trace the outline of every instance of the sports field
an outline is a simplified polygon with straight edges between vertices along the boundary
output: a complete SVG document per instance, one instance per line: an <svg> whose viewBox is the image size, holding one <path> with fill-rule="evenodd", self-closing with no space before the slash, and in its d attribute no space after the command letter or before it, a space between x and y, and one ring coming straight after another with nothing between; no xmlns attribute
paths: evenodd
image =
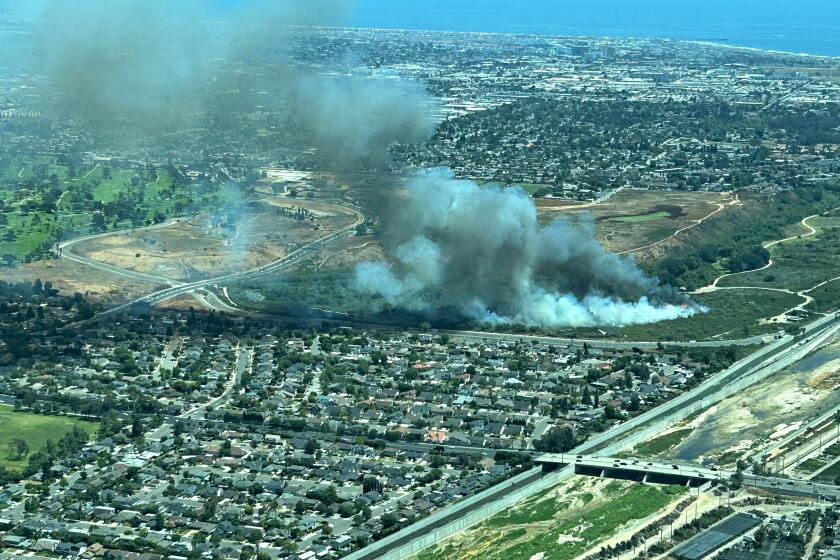
<svg viewBox="0 0 840 560"><path fill-rule="evenodd" d="M22 439L27 442L31 454L45 447L47 440L57 441L76 426L80 427L92 437L96 434L99 424L75 418L63 416L48 416L15 411L13 407L0 404L0 465L10 470L19 471L26 465L27 458L13 459L10 453L9 444L14 438Z"/></svg>

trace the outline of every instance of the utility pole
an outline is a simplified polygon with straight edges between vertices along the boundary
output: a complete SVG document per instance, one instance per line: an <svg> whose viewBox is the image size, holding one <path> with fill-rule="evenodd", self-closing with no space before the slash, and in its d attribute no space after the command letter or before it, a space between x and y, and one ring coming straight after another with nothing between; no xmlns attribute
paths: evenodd
<svg viewBox="0 0 840 560"><path fill-rule="evenodd" d="M697 521L698 514L699 496L700 486L698 482L696 489L695 511L695 524Z"/></svg>

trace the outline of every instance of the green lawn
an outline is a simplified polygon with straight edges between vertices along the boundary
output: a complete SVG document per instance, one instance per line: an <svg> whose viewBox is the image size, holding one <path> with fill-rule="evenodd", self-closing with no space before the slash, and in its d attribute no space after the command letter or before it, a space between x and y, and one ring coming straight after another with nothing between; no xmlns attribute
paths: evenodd
<svg viewBox="0 0 840 560"><path fill-rule="evenodd" d="M8 443L15 438L21 438L29 444L30 452L34 452L45 447L47 440L56 441L77 426L83 429L93 438L97 431L99 424L70 417L62 416L48 416L14 411L13 407L0 404L0 464L10 470L20 471L26 464L26 459L18 460L10 460Z"/></svg>
<svg viewBox="0 0 840 560"><path fill-rule="evenodd" d="M633 224L634 223L643 223L668 218L672 215L668 212L662 211L644 215L635 215L610 218L608 221Z"/></svg>

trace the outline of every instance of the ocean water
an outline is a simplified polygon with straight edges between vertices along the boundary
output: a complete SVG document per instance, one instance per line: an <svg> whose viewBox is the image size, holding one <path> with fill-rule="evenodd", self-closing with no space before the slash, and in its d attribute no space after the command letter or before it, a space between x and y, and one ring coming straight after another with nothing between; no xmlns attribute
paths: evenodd
<svg viewBox="0 0 840 560"><path fill-rule="evenodd" d="M357 0L352 25L359 27L426 30L553 35L664 38L717 42L728 45L823 56L840 56L840 0L391 0Z"/></svg>

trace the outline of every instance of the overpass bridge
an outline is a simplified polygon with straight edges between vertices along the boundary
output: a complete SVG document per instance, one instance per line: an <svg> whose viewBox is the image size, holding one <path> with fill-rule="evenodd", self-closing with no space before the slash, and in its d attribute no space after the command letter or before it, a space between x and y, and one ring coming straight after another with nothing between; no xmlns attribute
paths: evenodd
<svg viewBox="0 0 840 560"><path fill-rule="evenodd" d="M570 467L574 473L579 475L635 481L644 483L677 484L698 487L708 484L716 485L731 479L735 471L719 469L713 466L707 467L689 464L663 463L641 459L627 458L599 457L587 455L555 454L545 454L535 458L534 462L542 466L545 472ZM742 473L743 485L775 494L836 502L840 501L840 487L811 481L790 478Z"/></svg>

